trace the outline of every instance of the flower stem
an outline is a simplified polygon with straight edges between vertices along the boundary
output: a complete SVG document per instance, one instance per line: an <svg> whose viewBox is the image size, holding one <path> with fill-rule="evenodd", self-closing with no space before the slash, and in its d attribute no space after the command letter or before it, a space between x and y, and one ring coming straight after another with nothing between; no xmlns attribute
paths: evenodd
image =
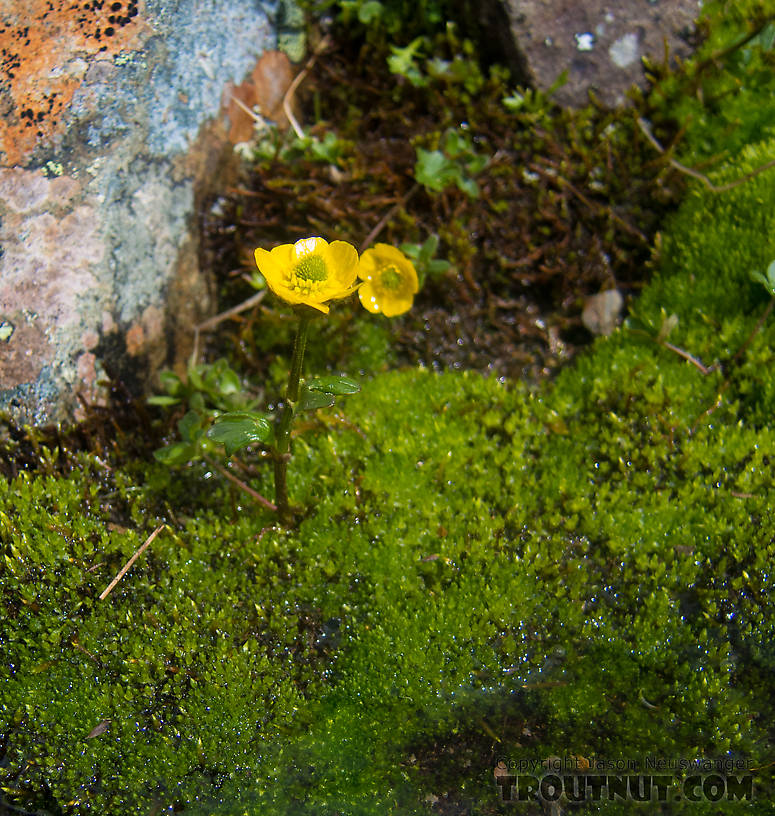
<svg viewBox="0 0 775 816"><path fill-rule="evenodd" d="M294 414L294 404L298 401L301 373L308 332L310 317L306 315L300 315L297 331L294 342L292 360L285 401L277 422L274 453L275 501L280 520L284 522L289 520L291 515L288 499L287 482L287 466L290 456L291 426Z"/></svg>

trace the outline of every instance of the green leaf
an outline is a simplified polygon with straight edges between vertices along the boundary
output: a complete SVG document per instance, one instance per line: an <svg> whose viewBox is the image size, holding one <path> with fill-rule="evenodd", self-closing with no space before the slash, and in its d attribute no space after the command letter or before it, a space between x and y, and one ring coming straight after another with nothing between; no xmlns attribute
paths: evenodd
<svg viewBox="0 0 775 816"><path fill-rule="evenodd" d="M430 260L427 266L428 273L432 275L439 275L447 271L451 265L448 261L441 259Z"/></svg>
<svg viewBox="0 0 775 816"><path fill-rule="evenodd" d="M180 399L172 396L160 395L156 395L148 398L146 404L160 406L171 406L179 403Z"/></svg>
<svg viewBox="0 0 775 816"><path fill-rule="evenodd" d="M417 159L414 172L416 180L421 184L431 190L438 192L442 191L450 181L454 181L456 174L456 168L441 151L428 151L422 148L417 148Z"/></svg>
<svg viewBox="0 0 775 816"><path fill-rule="evenodd" d="M358 19L362 24L367 25L376 19L379 19L383 14L383 4L377 0L367 0L358 8Z"/></svg>
<svg viewBox="0 0 775 816"><path fill-rule="evenodd" d="M202 427L202 417L195 411L191 410L185 414L183 418L178 423L178 429L183 440L189 442L194 442L199 435L198 432Z"/></svg>
<svg viewBox="0 0 775 816"><path fill-rule="evenodd" d="M159 373L159 378L162 389L168 393L174 395L178 393L182 388L182 382L179 376L172 371L166 370Z"/></svg>
<svg viewBox="0 0 775 816"><path fill-rule="evenodd" d="M458 188L472 198L477 198L479 195L479 189L477 184L474 180L460 176L456 180Z"/></svg>
<svg viewBox="0 0 775 816"><path fill-rule="evenodd" d="M188 384L199 391L205 390L206 386L202 378L202 366L190 366L188 370Z"/></svg>
<svg viewBox="0 0 775 816"><path fill-rule="evenodd" d="M387 58L388 67L391 72L405 76L416 88L428 83L427 82L414 64L414 61L423 47L426 41L425 37L418 37L405 47L401 48L396 46L391 46L391 56Z"/></svg>
<svg viewBox="0 0 775 816"><path fill-rule="evenodd" d="M420 245L412 243L403 243L398 246L402 253L406 255L413 260L418 260L422 251L422 247Z"/></svg>
<svg viewBox="0 0 775 816"><path fill-rule="evenodd" d="M219 416L207 432L208 438L224 446L227 455L231 456L234 452L255 442L264 442L271 436L272 430L271 426L263 414L252 413L230 413Z"/></svg>
<svg viewBox="0 0 775 816"><path fill-rule="evenodd" d="M242 385L240 379L237 373L228 367L221 373L217 384L218 392L222 395L227 395L242 392Z"/></svg>
<svg viewBox="0 0 775 816"><path fill-rule="evenodd" d="M772 296L775 296L775 261L770 263L767 269L766 276L759 272L751 272L750 275L751 279L762 284Z"/></svg>
<svg viewBox="0 0 775 816"><path fill-rule="evenodd" d="M9 321L4 321L0 323L0 341L6 341L10 339L14 332L14 327Z"/></svg>
<svg viewBox="0 0 775 816"><path fill-rule="evenodd" d="M502 100L503 105L510 111L518 111L525 103L525 96L515 91L511 96L505 97Z"/></svg>
<svg viewBox="0 0 775 816"><path fill-rule="evenodd" d="M251 273L249 277L247 277L247 282L256 289L260 291L267 288L266 280L260 272L256 271ZM271 150L270 157L274 157L275 150Z"/></svg>
<svg viewBox="0 0 775 816"><path fill-rule="evenodd" d="M426 62L426 68L429 74L436 79L445 78L454 78L450 69L452 64L450 61L442 59L438 57L434 57Z"/></svg>
<svg viewBox="0 0 775 816"><path fill-rule="evenodd" d="M431 234L422 245L420 252L423 257L429 260L434 257L438 247L439 239L437 235Z"/></svg>
<svg viewBox="0 0 775 816"><path fill-rule="evenodd" d="M154 451L154 458L161 463L170 466L184 464L192 459L196 457L197 451L196 446L188 442L177 442Z"/></svg>
<svg viewBox="0 0 775 816"><path fill-rule="evenodd" d="M464 153L468 148L466 140L458 131L451 129L444 134L442 141L442 150L449 158L454 159Z"/></svg>
<svg viewBox="0 0 775 816"><path fill-rule="evenodd" d="M206 408L204 396L199 390L189 396L189 405L191 409L201 414L206 413Z"/></svg>
<svg viewBox="0 0 775 816"><path fill-rule="evenodd" d="M466 165L466 171L472 175L476 175L483 171L487 166L489 162L489 158L484 155L473 155Z"/></svg>
<svg viewBox="0 0 775 816"><path fill-rule="evenodd" d="M657 335L657 342L661 342L665 341L671 332L675 329L679 322L678 316L674 313L667 315L664 309L662 309L662 322Z"/></svg>
<svg viewBox="0 0 775 816"><path fill-rule="evenodd" d="M547 98L551 96L568 82L569 77L569 73L568 69L564 69L558 76L548 89L545 94Z"/></svg>
<svg viewBox="0 0 775 816"><path fill-rule="evenodd" d="M329 407L333 405L335 401L333 395L325 392L309 390L305 384L302 390L297 406L297 410L312 410L323 407Z"/></svg>
<svg viewBox="0 0 775 816"><path fill-rule="evenodd" d="M350 378L342 376L325 376L327 377L316 378L308 381L304 384L308 390L320 392L331 395L351 395L359 392L360 388L359 384Z"/></svg>

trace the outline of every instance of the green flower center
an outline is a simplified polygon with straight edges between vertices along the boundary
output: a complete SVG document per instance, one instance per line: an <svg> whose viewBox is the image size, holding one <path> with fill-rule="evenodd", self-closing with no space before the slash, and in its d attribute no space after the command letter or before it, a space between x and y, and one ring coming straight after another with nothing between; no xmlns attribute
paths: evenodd
<svg viewBox="0 0 775 816"><path fill-rule="evenodd" d="M310 255L301 259L296 265L294 269L294 273L296 277L307 283L319 282L327 279L328 273L325 262L319 255Z"/></svg>
<svg viewBox="0 0 775 816"><path fill-rule="evenodd" d="M393 291L399 289L402 283L402 276L398 269L392 265L383 268L380 273L380 284L385 289Z"/></svg>

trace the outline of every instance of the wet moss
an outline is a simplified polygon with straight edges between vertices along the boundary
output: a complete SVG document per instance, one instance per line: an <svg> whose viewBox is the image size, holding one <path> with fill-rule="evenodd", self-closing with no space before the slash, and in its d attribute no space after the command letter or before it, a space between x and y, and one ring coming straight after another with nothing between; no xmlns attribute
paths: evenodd
<svg viewBox="0 0 775 816"><path fill-rule="evenodd" d="M161 535L104 602L95 598L154 524L140 514L169 483L169 473L152 466L144 479L116 480L134 521L131 529L106 522L99 488L80 472L65 479L20 477L3 487L3 605L11 670L3 695L6 788L51 791L65 812L142 812L179 803L187 813L418 812L426 795L468 797L485 813L499 810L491 773L497 757L566 755L746 757L763 766L769 747L772 606L769 601L773 537L767 459L774 441L771 430L732 422L691 432L692 423L715 388L707 377L687 384L687 362L620 334L602 343L542 396L474 374L395 372L379 376L347 404L346 425L330 415L326 426L296 441L292 490L312 510L296 532L279 529L253 508L232 507L227 488L216 487L207 506ZM432 754L437 745L452 747L447 769ZM766 774L758 772L757 791L770 791Z"/></svg>
<svg viewBox="0 0 775 816"><path fill-rule="evenodd" d="M3 441L0 493L0 634L6 671L0 678L0 804L47 813L537 813L536 802L501 803L492 775L497 761L559 757L743 759L755 768L755 802L669 803L669 813L769 813L775 790L771 768L775 623L771 566L775 537L771 475L774 323L767 320L749 343L769 297L747 274L771 262L775 189L764 173L722 194L697 183L663 232L654 278L635 305L630 326L594 344L548 386L537 389L471 372L383 371L363 383L362 392L307 424L294 443L290 491L308 510L296 530L286 530L202 464L171 471L141 455L140 435L157 445L161 426L148 420L120 452L106 433L88 432L93 452L72 453L70 435L41 438L16 432ZM714 183L743 176L775 157L775 144L768 136L713 171ZM98 596L149 534L163 523L164 528L106 599ZM638 803L617 801L577 807L574 812L641 813ZM358 348L384 348L381 324L375 330L355 328ZM270 479L257 458L242 475L266 493ZM666 345L659 333L672 313L679 317Z"/></svg>

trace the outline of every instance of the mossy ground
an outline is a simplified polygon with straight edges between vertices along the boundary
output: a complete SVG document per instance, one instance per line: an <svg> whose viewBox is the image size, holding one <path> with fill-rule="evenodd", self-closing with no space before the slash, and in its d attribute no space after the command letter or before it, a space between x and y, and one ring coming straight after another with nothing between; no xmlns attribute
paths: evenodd
<svg viewBox="0 0 775 816"><path fill-rule="evenodd" d="M53 814L180 812L210 814L542 813L536 802L501 802L492 771L499 759L591 758L741 759L753 767L755 801L565 804L567 812L770 813L775 792L772 773L775 617L772 571L775 535L772 486L775 320L746 343L769 301L764 288L747 276L775 259L775 185L766 173L719 195L697 183L663 232L655 277L633 307L632 326L594 344L550 384L538 389L472 372L403 369L365 379L362 392L310 422L295 440L289 489L306 512L297 529L286 530L202 464L174 471L133 455L111 456L110 446L58 459L41 448L0 485L0 629L4 671L0 676L0 805ZM769 131L712 173L716 183L738 178L775 157L775 139ZM104 601L97 598L129 557L160 523L168 524ZM679 316L667 346L654 340L670 313ZM269 472L257 468L250 484L271 494ZM690 353L709 373L675 351Z"/></svg>

